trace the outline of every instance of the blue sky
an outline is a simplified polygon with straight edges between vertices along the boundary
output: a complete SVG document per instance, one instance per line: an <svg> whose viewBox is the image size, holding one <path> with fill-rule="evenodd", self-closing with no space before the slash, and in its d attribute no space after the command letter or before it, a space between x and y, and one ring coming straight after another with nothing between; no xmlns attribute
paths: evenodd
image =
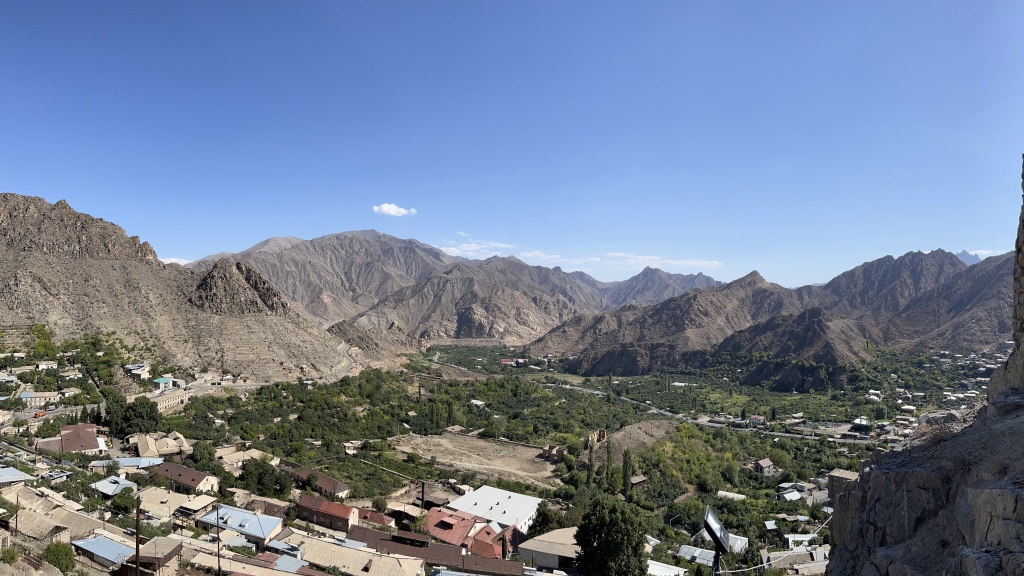
<svg viewBox="0 0 1024 576"><path fill-rule="evenodd" d="M754 270L787 287L823 281L864 261L916 249L1011 251L1021 202L1020 163L1024 144L1023 3L1017 2L454 2L259 2L0 2L0 191L67 200L74 208L116 223L151 243L161 257L193 259L218 251L239 251L271 236L313 237L370 228L468 256L515 255L527 262L587 271L601 280L624 279L647 266L732 280Z"/></svg>

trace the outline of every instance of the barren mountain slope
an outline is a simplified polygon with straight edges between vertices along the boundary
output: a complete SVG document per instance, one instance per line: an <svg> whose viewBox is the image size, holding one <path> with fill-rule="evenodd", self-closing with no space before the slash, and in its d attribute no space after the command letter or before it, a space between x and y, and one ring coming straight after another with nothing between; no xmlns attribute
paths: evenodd
<svg viewBox="0 0 1024 576"><path fill-rule="evenodd" d="M729 352L756 353L766 353L779 358L812 361L831 365L850 364L869 359L865 344L868 340L877 342L876 329L869 325L837 317L818 308L810 308L798 314L781 315L732 334L719 345L717 349Z"/></svg>
<svg viewBox="0 0 1024 576"><path fill-rule="evenodd" d="M985 344L1009 339L1012 335L1013 279L1013 253L988 258L963 270L939 285L925 292L913 300L885 326L886 341L899 348L919 350L936 349L969 349Z"/></svg>
<svg viewBox="0 0 1024 576"><path fill-rule="evenodd" d="M616 308L628 305L646 306L656 304L695 289L712 287L722 285L722 283L700 273L694 275L672 274L655 268L647 267L637 275L626 280L608 285L601 290L602 298L608 308Z"/></svg>
<svg viewBox="0 0 1024 576"><path fill-rule="evenodd" d="M672 343L682 350L694 350L712 347L734 332L777 315L799 312L801 307L792 291L766 281L756 271L744 277L719 287L696 290L644 308L629 306L610 313L576 317L556 328L530 345L530 352L593 353L613 349L620 346L641 343Z"/></svg>
<svg viewBox="0 0 1024 576"><path fill-rule="evenodd" d="M329 235L306 241L290 238L269 239L231 257L253 267L287 298L326 326L349 318L368 309L381 299L404 287L412 285L448 268L459 260L437 249L412 240L404 240L373 231L358 231ZM210 266L205 259L189 265L195 268Z"/></svg>
<svg viewBox="0 0 1024 576"><path fill-rule="evenodd" d="M935 250L930 252L910 252L897 258L887 256L860 265L837 276L816 291L816 305L843 317L872 320L878 324L897 314L914 299L941 284L968 267L954 254L941 250Z"/></svg>
<svg viewBox="0 0 1024 576"><path fill-rule="evenodd" d="M0 255L0 325L46 324L59 340L93 332L113 332L130 344L149 343L173 362L186 367L224 369L268 380L297 376L303 364L319 375L337 375L348 363L338 349L342 342L287 309L279 295L252 270L226 263L203 275L175 265L160 264L149 245L127 237L120 228L70 209L64 202L51 205L42 199L3 194L0 198L0 214L18 214L18 218L5 220L1 233L9 240ZM25 234L24 229L47 231L44 235Z"/></svg>
<svg viewBox="0 0 1024 576"><path fill-rule="evenodd" d="M597 295L588 287L562 271L527 265L513 258L492 258L477 266L456 265L443 273L396 292L353 320L357 327L370 330L382 330L395 325L415 337L427 339L475 338L505 339L511 343L527 342L580 312L594 310L599 304Z"/></svg>

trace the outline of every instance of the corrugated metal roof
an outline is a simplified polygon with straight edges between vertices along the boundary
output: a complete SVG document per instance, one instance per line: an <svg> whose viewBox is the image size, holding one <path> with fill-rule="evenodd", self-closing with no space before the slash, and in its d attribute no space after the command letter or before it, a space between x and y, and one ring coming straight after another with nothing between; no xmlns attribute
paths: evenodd
<svg viewBox="0 0 1024 576"><path fill-rule="evenodd" d="M33 480L34 477L15 468L11 467L0 467L0 484L5 484L23 481Z"/></svg>
<svg viewBox="0 0 1024 576"><path fill-rule="evenodd" d="M228 528L246 536L263 539L270 537L278 531L283 523L281 518L260 514L256 514L250 511L230 506L221 505L200 518L203 523L224 528Z"/></svg>
<svg viewBox="0 0 1024 576"><path fill-rule="evenodd" d="M114 564L120 564L130 556L134 554L134 550L130 547L110 539L102 535L87 539L71 541L73 545L87 551L93 555L104 559Z"/></svg>
<svg viewBox="0 0 1024 576"><path fill-rule="evenodd" d="M113 496L124 490L137 491L137 484L128 480L114 476L110 476L106 478L90 485L90 487L107 496Z"/></svg>

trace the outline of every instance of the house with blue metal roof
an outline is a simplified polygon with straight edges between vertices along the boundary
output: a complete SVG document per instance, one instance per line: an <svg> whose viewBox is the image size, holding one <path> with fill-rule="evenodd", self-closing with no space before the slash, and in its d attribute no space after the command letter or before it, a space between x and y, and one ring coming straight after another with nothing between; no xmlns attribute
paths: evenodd
<svg viewBox="0 0 1024 576"><path fill-rule="evenodd" d="M26 481L35 480L34 476L25 473L13 467L0 467L0 487L5 487L23 483Z"/></svg>
<svg viewBox="0 0 1024 576"><path fill-rule="evenodd" d="M209 529L232 530L243 536L246 540L253 543L262 548L278 534L282 531L283 526L281 518L252 512L231 506L220 505L199 519L198 523L200 527Z"/></svg>
<svg viewBox="0 0 1024 576"><path fill-rule="evenodd" d="M90 538L72 541L71 543L80 553L103 566L112 568L121 564L127 559L134 554L133 548L102 535L97 535Z"/></svg>
<svg viewBox="0 0 1024 576"><path fill-rule="evenodd" d="M90 487L98 491L106 497L112 497L122 491L128 490L134 493L138 489L137 484L128 480L115 476L110 476L106 478L90 485Z"/></svg>

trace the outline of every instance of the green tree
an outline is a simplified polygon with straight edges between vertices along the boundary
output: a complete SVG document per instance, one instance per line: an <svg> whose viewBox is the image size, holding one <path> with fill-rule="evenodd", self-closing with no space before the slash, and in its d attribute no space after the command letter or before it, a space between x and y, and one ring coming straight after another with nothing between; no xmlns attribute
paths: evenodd
<svg viewBox="0 0 1024 576"><path fill-rule="evenodd" d="M287 497L292 487L291 477L285 472L276 468L264 459L251 459L245 461L242 466L242 472L238 480L240 486L259 495L278 498Z"/></svg>
<svg viewBox="0 0 1024 576"><path fill-rule="evenodd" d="M121 514L128 514L134 510L135 506L135 497L131 490L126 489L119 492L111 499L110 504L112 510Z"/></svg>
<svg viewBox="0 0 1024 576"><path fill-rule="evenodd" d="M155 402L143 396L136 398L130 403L126 407L123 418L123 434L129 435L138 432L146 433L153 432L158 430L163 418Z"/></svg>
<svg viewBox="0 0 1024 576"><path fill-rule="evenodd" d="M596 465L594 457L594 447L593 443L590 443L588 448L589 452L587 466L588 464L587 475L587 482L588 486L593 485L594 479L594 472Z"/></svg>
<svg viewBox="0 0 1024 576"><path fill-rule="evenodd" d="M0 561L10 565L16 562L20 557L20 551L17 547L13 546L8 547L3 549L0 553Z"/></svg>
<svg viewBox="0 0 1024 576"><path fill-rule="evenodd" d="M628 495L631 485L631 479L634 466L631 451L627 448L623 451L622 470L622 490L624 495Z"/></svg>
<svg viewBox="0 0 1024 576"><path fill-rule="evenodd" d="M577 558L577 563L580 573L590 576L642 576L647 573L647 563L644 548L645 523L639 511L631 505L608 495L601 495L591 501L577 530L576 541L580 548Z"/></svg>
<svg viewBox="0 0 1024 576"><path fill-rule="evenodd" d="M206 441L199 441L194 444L192 453L189 458L194 462L197 469L208 471L216 457L216 450L210 442Z"/></svg>
<svg viewBox="0 0 1024 576"><path fill-rule="evenodd" d="M43 552L43 560L50 564L62 572L65 573L71 572L75 566L75 554L71 545L65 543L55 542L48 545Z"/></svg>
<svg viewBox="0 0 1024 576"><path fill-rule="evenodd" d="M537 510L536 516L529 528L529 537L532 538L551 531L560 527L561 515L558 511L552 508L545 503L541 503Z"/></svg>
<svg viewBox="0 0 1024 576"><path fill-rule="evenodd" d="M611 486L611 481L612 473L611 475L612 459L612 443L610 437L606 442L606 454L605 477L605 487L607 488Z"/></svg>
<svg viewBox="0 0 1024 576"><path fill-rule="evenodd" d="M387 511L387 502L385 498L381 496L376 496L372 501L372 508L377 512L382 514Z"/></svg>
<svg viewBox="0 0 1024 576"><path fill-rule="evenodd" d="M119 436L123 436L125 414L128 403L123 393L112 387L105 387L102 392L106 403L105 412L108 426L112 435Z"/></svg>

